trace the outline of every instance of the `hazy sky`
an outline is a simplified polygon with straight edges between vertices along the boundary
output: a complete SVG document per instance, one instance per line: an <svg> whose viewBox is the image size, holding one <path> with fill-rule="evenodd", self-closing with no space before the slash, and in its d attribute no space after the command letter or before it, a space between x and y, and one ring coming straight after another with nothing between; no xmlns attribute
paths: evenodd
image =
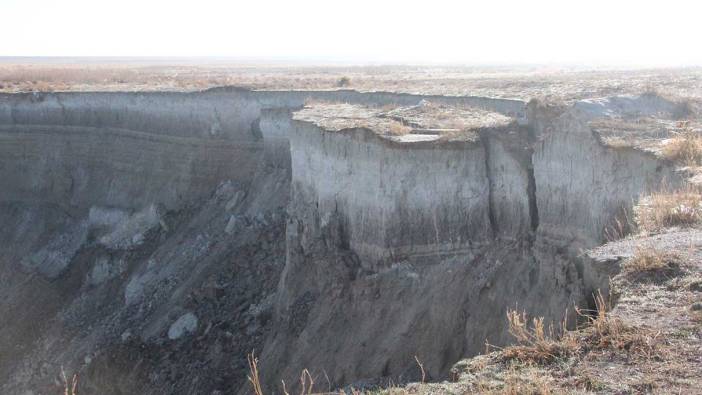
<svg viewBox="0 0 702 395"><path fill-rule="evenodd" d="M0 0L0 56L219 56L340 60L362 62L442 62L480 64L491 63L559 63L657 66L702 65L702 1L549 0L479 1L412 0L394 1L372 0L272 0L230 1L127 0Z"/></svg>

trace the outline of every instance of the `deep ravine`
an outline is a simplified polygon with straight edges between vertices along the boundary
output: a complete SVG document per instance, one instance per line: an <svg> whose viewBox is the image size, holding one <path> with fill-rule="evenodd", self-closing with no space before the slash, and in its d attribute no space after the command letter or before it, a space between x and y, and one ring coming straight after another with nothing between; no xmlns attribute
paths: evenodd
<svg viewBox="0 0 702 395"><path fill-rule="evenodd" d="M645 192L675 178L674 168L636 149L603 147L577 106L550 107L534 102L473 97L456 98L348 91L264 92L230 88L191 93L59 93L0 95L0 296L4 301L0 311L0 393L54 392L61 367L80 375L84 393L246 393L246 353L257 350L266 387L295 382L302 368L326 374L332 387L370 385L416 379L415 355L422 360L430 379L442 379L456 360L482 351L486 339L497 345L510 341L504 327L504 310L515 306L557 320L574 304L586 304L594 289L607 287L607 272L580 255L581 249L598 245L613 217ZM511 118L502 126L481 127L476 141L391 141L364 127L331 131L294 116L308 102L339 102L370 106L419 106L422 100L456 106L469 106Z"/></svg>

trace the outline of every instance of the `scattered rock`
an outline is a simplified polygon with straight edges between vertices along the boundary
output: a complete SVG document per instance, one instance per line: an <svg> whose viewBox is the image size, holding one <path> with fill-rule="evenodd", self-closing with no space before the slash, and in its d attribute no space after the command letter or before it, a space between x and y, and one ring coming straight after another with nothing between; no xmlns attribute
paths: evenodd
<svg viewBox="0 0 702 395"><path fill-rule="evenodd" d="M88 233L88 226L85 220L68 225L66 231L58 234L52 239L41 249L27 258L21 261L22 265L27 269L35 271L44 276L51 279L57 278L60 275L68 268L74 256L86 241Z"/></svg>
<svg viewBox="0 0 702 395"><path fill-rule="evenodd" d="M155 268L156 262L149 259L147 269L144 273L138 273L134 274L127 284L124 293L126 305L131 305L141 300L145 295L145 290L150 283L152 285L154 278L157 278Z"/></svg>
<svg viewBox="0 0 702 395"><path fill-rule="evenodd" d="M100 257L96 262L88 276L88 284L93 285L98 285L104 283L104 282L113 278L122 273L123 269L123 262L119 261L117 262L113 262L107 257Z"/></svg>
<svg viewBox="0 0 702 395"><path fill-rule="evenodd" d="M94 207L90 209L88 221L92 229L99 231L101 235L98 239L99 243L111 249L128 249L140 245L144 242L144 234L149 230L156 226L160 225L161 221L160 215L155 205L151 205L135 213L131 214L123 210Z"/></svg>
<svg viewBox="0 0 702 395"><path fill-rule="evenodd" d="M233 233L237 224L236 216L235 215L231 215L229 220L225 228L225 232L230 235Z"/></svg>
<svg viewBox="0 0 702 395"><path fill-rule="evenodd" d="M171 326L168 331L168 338L171 340L175 340L181 337L186 334L193 333L197 328L198 324L198 320L196 316L192 313L188 312L176 320Z"/></svg>

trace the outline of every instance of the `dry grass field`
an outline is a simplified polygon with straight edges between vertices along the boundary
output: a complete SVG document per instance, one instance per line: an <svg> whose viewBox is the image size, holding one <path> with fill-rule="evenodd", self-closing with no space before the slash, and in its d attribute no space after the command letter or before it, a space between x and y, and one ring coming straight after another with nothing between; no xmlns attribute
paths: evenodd
<svg viewBox="0 0 702 395"><path fill-rule="evenodd" d="M234 86L264 90L320 90L353 89L361 91L382 91L450 95L468 95L526 99L537 97L571 100L581 98L653 91L698 99L702 90L702 69L592 70L581 68L528 67L408 66L383 66L300 65L277 63L235 63L204 61L151 60L111 61L93 60L81 63L76 60L35 61L0 57L0 92L65 91L195 91L221 86Z"/></svg>

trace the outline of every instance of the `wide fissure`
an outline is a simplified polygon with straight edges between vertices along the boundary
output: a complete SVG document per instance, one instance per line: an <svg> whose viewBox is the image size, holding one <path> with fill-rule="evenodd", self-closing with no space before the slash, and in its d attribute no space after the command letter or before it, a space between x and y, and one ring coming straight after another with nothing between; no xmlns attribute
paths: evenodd
<svg viewBox="0 0 702 395"><path fill-rule="evenodd" d="M539 222L539 216L536 195L536 183L533 166L533 163L531 163L527 168L528 180L527 197L528 195L529 210L530 226L532 231L535 232L538 230Z"/></svg>

